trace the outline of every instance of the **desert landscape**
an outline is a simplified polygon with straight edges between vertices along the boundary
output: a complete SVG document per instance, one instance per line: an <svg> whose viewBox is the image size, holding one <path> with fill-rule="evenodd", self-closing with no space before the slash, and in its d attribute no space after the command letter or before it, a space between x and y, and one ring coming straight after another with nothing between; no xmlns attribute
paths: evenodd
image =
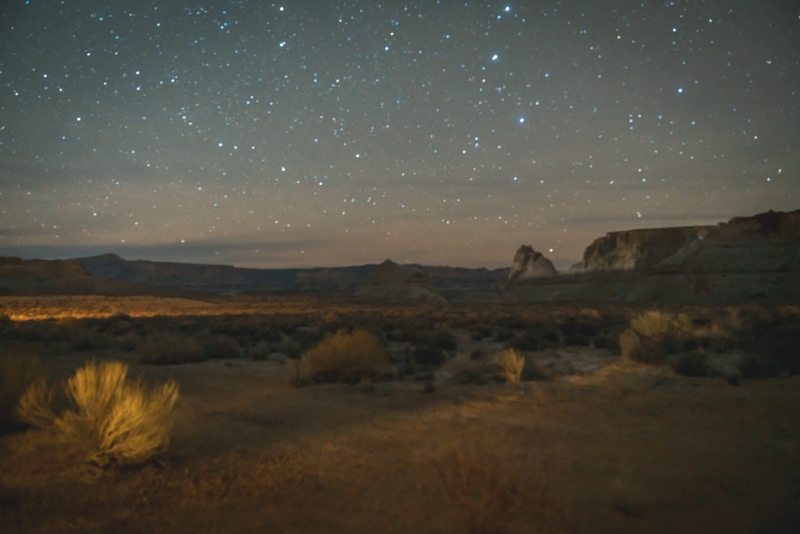
<svg viewBox="0 0 800 534"><path fill-rule="evenodd" d="M7 258L0 267L5 295L0 297L2 425L0 472L0 519L4 532L670 532L791 533L800 528L800 309L798 305L798 212L757 216L709 228L638 234L598 239L572 273L558 273L533 247L521 247L509 269L490 271L384 264L353 269L280 272L283 289L265 288L272 273L249 273L260 287L224 292L210 275L203 286L195 271L149 264L150 279L93 275L101 261L34 262ZM105 376L115 369L148 399L141 421L118 435L112 445L99 439L89 414L76 377ZM171 286L156 278L163 268L171 268ZM155 440L150 447L137 440L137 431Z"/></svg>
<svg viewBox="0 0 800 534"><path fill-rule="evenodd" d="M527 534L535 533L800 534L800 91L798 2L490 1L63 1L8 0L0 9L0 534L46 533Z"/></svg>

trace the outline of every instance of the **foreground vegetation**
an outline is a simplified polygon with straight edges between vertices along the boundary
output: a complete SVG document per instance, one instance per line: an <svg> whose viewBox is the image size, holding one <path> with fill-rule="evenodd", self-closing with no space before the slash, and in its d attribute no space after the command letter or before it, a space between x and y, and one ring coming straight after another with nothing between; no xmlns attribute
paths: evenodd
<svg viewBox="0 0 800 534"><path fill-rule="evenodd" d="M51 317L26 322L0 318L1 445L8 453L0 463L0 522L14 525L9 531L236 531L347 532L530 532L625 532L682 530L681 515L695 531L790 532L799 517L787 507L797 500L798 393L800 309L743 307L714 309L650 310L521 305L377 306L354 302L247 297L235 302L220 300L181 316L178 303L162 316L69 314L69 299L49 308ZM124 308L120 300L108 299L105 310ZM703 513L682 508L699 500ZM721 512L746 501L735 513Z"/></svg>

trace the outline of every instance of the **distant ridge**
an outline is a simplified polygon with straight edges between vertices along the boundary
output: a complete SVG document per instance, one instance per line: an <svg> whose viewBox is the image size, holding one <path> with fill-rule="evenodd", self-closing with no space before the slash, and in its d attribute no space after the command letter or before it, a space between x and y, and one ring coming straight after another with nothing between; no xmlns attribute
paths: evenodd
<svg viewBox="0 0 800 534"><path fill-rule="evenodd" d="M232 266L137 260L126 260L114 253L71 260L82 264L91 275L100 279L111 279L125 282L221 293L304 291L319 292L341 292L354 293L366 283L369 277L378 266L374 264L347 267L270 269L240 268ZM414 264L405 266L422 271L436 290L452 295L472 291L484 291L500 295L500 281L507 277L508 269L495 270L424 266Z"/></svg>
<svg viewBox="0 0 800 534"><path fill-rule="evenodd" d="M511 268L493 270L396 264L388 260L380 265L303 269L257 269L220 265L126 260L113 253L71 260L26 260L0 257L0 295L60 295L73 294L202 297L220 293L287 292L339 293L367 299L466 302L626 302L653 305L722 305L743 303L800 305L800 210L789 212L766 212L750 217L737 217L715 226L674 227L610 232L587 246L583 259L567 273L556 273L549 261L526 244L517 251Z"/></svg>
<svg viewBox="0 0 800 534"><path fill-rule="evenodd" d="M90 295L113 296L149 296L195 298L209 295L195 291L183 290L179 288L156 286L138 283L132 283L111 279L96 279L79 261L61 260L25 260L15 257L0 257L0 295L14 296L29 295Z"/></svg>

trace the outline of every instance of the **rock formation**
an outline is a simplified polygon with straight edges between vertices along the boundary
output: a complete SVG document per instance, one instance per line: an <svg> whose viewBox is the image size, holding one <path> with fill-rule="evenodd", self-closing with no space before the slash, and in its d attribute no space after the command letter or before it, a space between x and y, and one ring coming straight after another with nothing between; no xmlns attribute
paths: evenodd
<svg viewBox="0 0 800 534"><path fill-rule="evenodd" d="M570 272L621 270L630 270L643 271L672 255L691 242L703 238L714 227L704 226L692 226L655 229L641 229L625 231L610 232L604 237L597 239L585 250L583 260L570 267Z"/></svg>
<svg viewBox="0 0 800 534"><path fill-rule="evenodd" d="M509 297L524 301L618 301L660 305L722 305L748 303L767 304L800 304L800 210L786 213L769 211L752 217L738 217L717 225L612 232L592 243L585 251L583 261L573 266L569 275L530 281L524 285L509 288Z"/></svg>
<svg viewBox="0 0 800 534"><path fill-rule="evenodd" d="M512 265L508 277L509 282L520 280L530 279L545 276L552 276L558 274L552 263L540 253L535 251L531 246L523 245L517 251L514 256Z"/></svg>
<svg viewBox="0 0 800 534"><path fill-rule="evenodd" d="M413 266L399 265L387 259L375 268L356 292L356 296L373 300L402 301L415 301L429 303L446 303L445 299L434 290L427 275L420 269Z"/></svg>

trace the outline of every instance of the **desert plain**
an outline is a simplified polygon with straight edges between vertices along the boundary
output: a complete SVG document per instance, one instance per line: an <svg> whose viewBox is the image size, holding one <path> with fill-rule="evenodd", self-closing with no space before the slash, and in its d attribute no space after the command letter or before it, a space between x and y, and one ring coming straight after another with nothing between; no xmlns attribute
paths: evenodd
<svg viewBox="0 0 800 534"><path fill-rule="evenodd" d="M645 310L626 304L467 303L440 305L362 301L348 296L285 294L217 297L203 299L81 296L0 297L0 341L7 362L13 354L36 359L54 388L87 362L121 361L147 385L175 381L180 391L168 450L140 465L99 468L48 432L7 420L0 438L0 526L3 532L297 532L320 533L415 532L660 532L791 533L800 529L800 380L795 373L800 310L790 307L689 307L663 312L690 318L696 340L665 349L659 358L635 358L620 342L631 321ZM335 332L363 329L381 341L390 359L380 372L339 383L298 380L303 354ZM519 383L496 380L491 356L512 347L526 361ZM767 352L795 357L786 369L772 368L756 355L760 347Z"/></svg>

